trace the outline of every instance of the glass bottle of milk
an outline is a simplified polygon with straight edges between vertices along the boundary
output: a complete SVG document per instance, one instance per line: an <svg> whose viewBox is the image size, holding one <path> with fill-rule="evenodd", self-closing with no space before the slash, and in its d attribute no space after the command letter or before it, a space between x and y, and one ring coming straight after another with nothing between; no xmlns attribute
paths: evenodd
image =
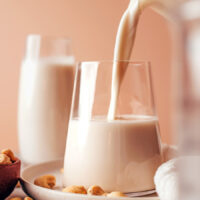
<svg viewBox="0 0 200 200"><path fill-rule="evenodd" d="M19 146L21 159L26 163L37 163L43 161L47 161L59 158L64 156L65 144L67 132L73 86L74 76L74 63L75 61L70 48L70 40L61 38L42 37L39 35L29 35L27 39L26 48L26 55L22 62L20 79L18 113L18 126Z"/></svg>

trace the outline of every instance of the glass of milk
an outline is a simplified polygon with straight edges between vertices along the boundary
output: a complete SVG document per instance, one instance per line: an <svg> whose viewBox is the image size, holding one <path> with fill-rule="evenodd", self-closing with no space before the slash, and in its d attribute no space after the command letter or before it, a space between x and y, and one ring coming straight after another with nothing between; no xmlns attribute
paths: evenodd
<svg viewBox="0 0 200 200"><path fill-rule="evenodd" d="M100 185L106 192L115 191L119 191L127 193L148 191L154 189L153 178L156 170L162 161L160 137L159 133L158 118L156 114L151 81L150 63L146 62L110 61L106 62L85 62L79 63L76 70L75 83L72 102L71 115L69 122L64 168L64 186L77 185L83 185L86 187L93 185ZM115 64L120 65L120 69L113 78L113 69ZM111 93L115 96L117 98L111 100ZM115 113L113 120L110 116ZM113 113L109 111L111 107ZM110 105L114 102L114 106Z"/></svg>
<svg viewBox="0 0 200 200"><path fill-rule="evenodd" d="M21 159L26 163L35 163L57 159L64 156L65 147L65 143L67 132L69 115L71 104L74 76L74 58L71 52L71 43L69 39L63 38L42 37L39 35L29 35L27 39L25 56L22 62L21 68L19 92L18 119L18 126L19 146Z"/></svg>

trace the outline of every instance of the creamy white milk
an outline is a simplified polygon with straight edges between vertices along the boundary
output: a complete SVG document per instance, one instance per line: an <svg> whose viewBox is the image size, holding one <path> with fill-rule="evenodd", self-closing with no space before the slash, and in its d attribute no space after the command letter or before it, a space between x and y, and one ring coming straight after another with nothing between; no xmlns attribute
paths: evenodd
<svg viewBox="0 0 200 200"><path fill-rule="evenodd" d="M21 71L20 82L19 99L18 122L18 129L20 153L22 160L29 163L33 163L55 159L64 156L65 146L71 102L74 74L74 60L66 57L62 58L46 57L48 58L39 58L35 60L28 59L23 61Z"/></svg>
<svg viewBox="0 0 200 200"><path fill-rule="evenodd" d="M113 121L108 121L104 118L97 118L91 121L83 120L70 120L65 158L64 177L64 186L75 185L83 185L87 187L91 185L99 185L107 191L114 191L131 192L149 190L154 188L153 178L157 168L161 163L160 140L158 133L158 120L154 117L136 116L132 118L126 117L122 119L117 119Z"/></svg>

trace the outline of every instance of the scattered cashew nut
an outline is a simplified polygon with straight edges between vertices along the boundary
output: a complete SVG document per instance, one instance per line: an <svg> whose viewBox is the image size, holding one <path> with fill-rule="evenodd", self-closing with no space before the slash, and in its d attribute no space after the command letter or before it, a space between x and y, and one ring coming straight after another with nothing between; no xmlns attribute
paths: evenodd
<svg viewBox="0 0 200 200"><path fill-rule="evenodd" d="M11 160L10 159L7 155L3 154L0 154L0 164L4 164L4 165L8 164L12 164Z"/></svg>
<svg viewBox="0 0 200 200"><path fill-rule="evenodd" d="M127 196L123 193L118 191L114 191L112 192L108 194L107 193L107 197L125 197Z"/></svg>
<svg viewBox="0 0 200 200"><path fill-rule="evenodd" d="M30 197L25 197L24 200L34 200Z"/></svg>
<svg viewBox="0 0 200 200"><path fill-rule="evenodd" d="M15 161L17 160L16 157L15 157L13 152L9 149L4 149L0 152L3 154L7 155L13 163Z"/></svg>
<svg viewBox="0 0 200 200"><path fill-rule="evenodd" d="M96 185L90 186L86 192L86 190L84 186L80 186L74 185L73 186L69 186L63 189L63 192L72 193L82 194L95 195L111 197L125 197L127 196L123 193L118 191L114 191L110 193L106 193L100 186Z"/></svg>
<svg viewBox="0 0 200 200"><path fill-rule="evenodd" d="M82 194L87 194L87 192L84 186L77 186L73 185L75 186L70 186L63 189L63 192L73 193Z"/></svg>
<svg viewBox="0 0 200 200"><path fill-rule="evenodd" d="M104 195L105 193L103 189L99 186L98 185L94 185L90 187L89 188L87 191L88 194L91 195Z"/></svg>
<svg viewBox="0 0 200 200"><path fill-rule="evenodd" d="M38 186L46 188L51 189L55 186L56 182L56 180L55 176L51 175L45 175L40 177L39 176L36 180L35 178L34 184Z"/></svg>
<svg viewBox="0 0 200 200"><path fill-rule="evenodd" d="M9 200L22 200L22 198L18 197L14 197ZM34 200L30 197L25 197L24 200Z"/></svg>

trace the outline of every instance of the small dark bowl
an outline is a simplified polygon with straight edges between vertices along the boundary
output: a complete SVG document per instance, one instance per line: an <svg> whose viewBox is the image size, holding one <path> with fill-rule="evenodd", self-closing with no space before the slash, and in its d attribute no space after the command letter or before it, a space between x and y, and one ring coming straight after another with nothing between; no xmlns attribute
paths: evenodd
<svg viewBox="0 0 200 200"><path fill-rule="evenodd" d="M0 199L4 199L10 195L14 189L17 183L19 178L20 178L20 169L21 163L19 159L17 159L14 163L5 165L1 165L0 163Z"/></svg>

